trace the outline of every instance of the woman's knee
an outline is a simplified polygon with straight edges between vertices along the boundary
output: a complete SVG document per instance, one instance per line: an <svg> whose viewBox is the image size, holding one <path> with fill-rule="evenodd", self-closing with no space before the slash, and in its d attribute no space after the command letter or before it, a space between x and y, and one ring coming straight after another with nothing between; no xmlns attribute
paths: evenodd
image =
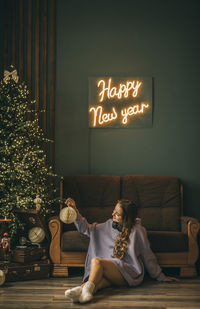
<svg viewBox="0 0 200 309"><path fill-rule="evenodd" d="M92 258L91 263L91 265L96 266L96 265L100 265L101 263L100 258L94 257L96 258Z"/></svg>

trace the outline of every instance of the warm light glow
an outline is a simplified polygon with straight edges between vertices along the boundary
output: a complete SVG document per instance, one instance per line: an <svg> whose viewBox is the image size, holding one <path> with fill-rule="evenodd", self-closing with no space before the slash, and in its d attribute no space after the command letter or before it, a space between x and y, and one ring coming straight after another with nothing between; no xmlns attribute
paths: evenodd
<svg viewBox="0 0 200 309"><path fill-rule="evenodd" d="M99 88L101 85L102 89L99 94L100 100L101 103L107 96L108 99L115 98L115 97L120 100L120 99L124 98L128 98L130 92L131 92L133 97L137 97L139 89L142 84L142 82L138 81L126 81L126 84L119 83L119 87L111 87L112 80L113 79L109 78L107 86L105 80L100 80L97 85Z"/></svg>
<svg viewBox="0 0 200 309"><path fill-rule="evenodd" d="M114 107L112 107L112 111L114 112L108 113L104 113L103 110L102 106L98 105L100 106L95 107L91 107L89 110L89 112L93 112L93 122L92 126L95 127L98 125L103 125L103 124L108 122L112 122L118 118L118 115ZM142 114L145 112L145 108L146 110L149 106L149 104L141 103L143 104L138 104L131 106L130 106L127 108L123 108L121 111L121 116L123 116L122 120L121 122L126 125L128 121L128 117L133 115Z"/></svg>
<svg viewBox="0 0 200 309"><path fill-rule="evenodd" d="M103 109L102 106L99 106L95 107L91 107L89 110L89 112L94 112L93 117L93 127L96 127L97 121L99 125L103 125L105 123L110 122L116 119L118 115L114 107L112 108L113 112L111 113L103 113Z"/></svg>
<svg viewBox="0 0 200 309"><path fill-rule="evenodd" d="M128 116L140 114L143 114L145 109L147 109L149 106L149 104L142 103L141 105L137 104L133 106L131 106L127 108L125 108L121 110L121 114L123 117L122 122L123 124L127 124L127 120Z"/></svg>

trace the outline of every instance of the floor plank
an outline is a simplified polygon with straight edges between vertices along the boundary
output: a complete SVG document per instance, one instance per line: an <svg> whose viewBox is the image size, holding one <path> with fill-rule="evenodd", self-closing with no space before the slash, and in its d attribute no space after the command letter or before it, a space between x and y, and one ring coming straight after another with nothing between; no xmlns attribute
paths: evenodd
<svg viewBox="0 0 200 309"><path fill-rule="evenodd" d="M94 308L98 309L102 308L113 309L128 309L132 308L145 309L193 309L200 308L200 278L190 279L182 279L178 282L166 283L160 283L151 279L147 276L142 285L134 288L109 288L98 292L90 304L74 304L68 299L64 298L64 291L69 288L79 285L83 277L79 274L75 274L67 278L52 278L40 280L13 282L6 282L0 289L0 308L5 309L10 309L14 308L23 309L39 309L37 308L49 309L74 308L72 309L85 308Z"/></svg>

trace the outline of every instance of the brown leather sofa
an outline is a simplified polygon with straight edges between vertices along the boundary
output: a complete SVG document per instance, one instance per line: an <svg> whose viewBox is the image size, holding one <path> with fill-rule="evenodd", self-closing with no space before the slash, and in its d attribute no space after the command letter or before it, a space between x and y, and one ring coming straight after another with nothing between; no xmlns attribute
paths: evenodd
<svg viewBox="0 0 200 309"><path fill-rule="evenodd" d="M81 214L86 217L89 223L98 222L103 222L111 217L112 211L117 201L122 198L130 199L138 205L139 213L143 225L147 230L149 240L153 251L156 255L159 263L162 267L180 267L180 276L195 276L196 272L195 263L198 257L197 234L199 230L199 222L194 218L183 216L183 189L179 179L177 177L144 175L127 175L123 176L97 175L73 175L65 177L61 182L60 188L61 194L61 199L71 197L75 200L78 208ZM84 266L89 240L87 236L82 235L78 232L73 224L66 225L61 222L58 217L52 217L49 222L49 227L52 237L50 247L50 256L53 266L53 276L68 276L68 267L77 266L77 267Z"/></svg>

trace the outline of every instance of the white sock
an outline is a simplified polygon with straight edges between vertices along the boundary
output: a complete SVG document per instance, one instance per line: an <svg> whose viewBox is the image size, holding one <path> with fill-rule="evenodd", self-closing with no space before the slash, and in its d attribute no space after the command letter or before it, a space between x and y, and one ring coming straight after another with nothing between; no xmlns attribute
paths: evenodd
<svg viewBox="0 0 200 309"><path fill-rule="evenodd" d="M82 292L79 298L79 302L81 303L85 303L90 301L93 297L93 293L95 286L95 284L93 282L89 281L87 281L83 287L82 290Z"/></svg>
<svg viewBox="0 0 200 309"><path fill-rule="evenodd" d="M65 291L65 297L70 298L74 301L72 302L78 302L79 300L79 298L82 292L82 287L80 286L76 286L78 287L75 287L71 289L69 289Z"/></svg>

